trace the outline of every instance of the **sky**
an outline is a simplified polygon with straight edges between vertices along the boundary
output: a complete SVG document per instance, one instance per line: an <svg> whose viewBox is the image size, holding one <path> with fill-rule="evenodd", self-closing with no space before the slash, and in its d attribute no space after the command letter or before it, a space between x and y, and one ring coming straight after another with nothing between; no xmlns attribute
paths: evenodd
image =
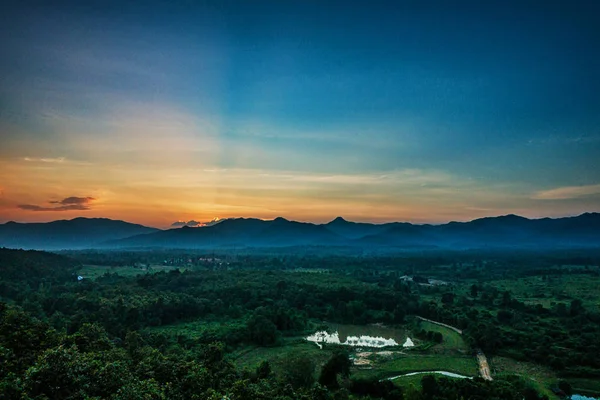
<svg viewBox="0 0 600 400"><path fill-rule="evenodd" d="M16 1L8 0L0 16L0 221L40 222L78 217L108 217L164 228L175 221L209 221L216 217L285 218L323 223L339 215L353 221L437 223L513 213L529 217L555 217L600 211L600 23L600 1L371 1L367 2L303 1Z"/></svg>

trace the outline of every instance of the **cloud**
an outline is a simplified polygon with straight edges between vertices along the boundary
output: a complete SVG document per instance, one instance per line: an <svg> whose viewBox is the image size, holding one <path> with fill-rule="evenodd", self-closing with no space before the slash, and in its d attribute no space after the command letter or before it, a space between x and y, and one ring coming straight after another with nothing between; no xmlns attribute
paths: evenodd
<svg viewBox="0 0 600 400"><path fill-rule="evenodd" d="M24 157L23 160L29 162L35 162L54 163L64 163L67 159L63 157L53 158L38 158Z"/></svg>
<svg viewBox="0 0 600 400"><path fill-rule="evenodd" d="M185 226L190 227L201 227L212 226L217 224L223 221L224 219L218 217L214 217L211 221L207 222L200 222L193 220L187 221L189 222L181 221L177 221L172 224L171 223L171 227L176 228L180 228Z"/></svg>
<svg viewBox="0 0 600 400"><path fill-rule="evenodd" d="M191 227L195 227L199 226L199 223L197 221L191 220L187 222L185 221L177 221L171 224L171 227L178 228L185 226Z"/></svg>
<svg viewBox="0 0 600 400"><path fill-rule="evenodd" d="M27 163L57 164L62 165L91 165L91 163L89 162L72 160L65 157L23 157L22 160Z"/></svg>
<svg viewBox="0 0 600 400"><path fill-rule="evenodd" d="M90 203L90 202L95 200L95 198L91 197L68 197L64 199L59 201L50 201L48 202L52 204L71 205L84 205Z"/></svg>
<svg viewBox="0 0 600 400"><path fill-rule="evenodd" d="M549 190L539 191L533 194L532 199L543 200L562 200L579 198L593 195L600 194L600 184L594 184L596 185L575 186L571 186L561 187Z"/></svg>
<svg viewBox="0 0 600 400"><path fill-rule="evenodd" d="M53 206L49 207L29 204L21 204L16 207L23 210L32 211L40 211L44 212L51 211L71 211L76 210L81 211L90 210L90 203L96 199L92 197L79 197L71 196L63 199L59 201L49 201L50 204L59 204L59 206Z"/></svg>

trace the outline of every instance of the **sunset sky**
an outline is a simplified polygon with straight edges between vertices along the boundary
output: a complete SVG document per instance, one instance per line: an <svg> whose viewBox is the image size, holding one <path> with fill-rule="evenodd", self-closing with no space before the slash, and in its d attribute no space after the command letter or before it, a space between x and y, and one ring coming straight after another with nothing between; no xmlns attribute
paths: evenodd
<svg viewBox="0 0 600 400"><path fill-rule="evenodd" d="M0 13L0 221L46 221L84 216L116 218L163 228L178 220L209 221L215 217L285 218L323 223L339 215L354 221L444 222L513 213L531 217L572 215L600 209L600 1L395 1L391 2L267 1L72 1L10 1Z"/></svg>

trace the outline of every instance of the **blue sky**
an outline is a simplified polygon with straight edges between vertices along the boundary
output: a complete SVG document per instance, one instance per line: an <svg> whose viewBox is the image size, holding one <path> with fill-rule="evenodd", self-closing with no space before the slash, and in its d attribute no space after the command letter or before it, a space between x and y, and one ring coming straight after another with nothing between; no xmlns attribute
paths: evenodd
<svg viewBox="0 0 600 400"><path fill-rule="evenodd" d="M526 216L567 215L600 210L600 31L596 20L600 4L594 1L386 2L207 2L58 2L14 2L1 15L0 106L0 165L0 220L45 220L82 215L121 217L157 225L176 219L210 219L215 216L286 217L322 222L339 214L354 220L438 222L515 212ZM86 210L33 211L19 206L48 204L73 196L95 199Z"/></svg>

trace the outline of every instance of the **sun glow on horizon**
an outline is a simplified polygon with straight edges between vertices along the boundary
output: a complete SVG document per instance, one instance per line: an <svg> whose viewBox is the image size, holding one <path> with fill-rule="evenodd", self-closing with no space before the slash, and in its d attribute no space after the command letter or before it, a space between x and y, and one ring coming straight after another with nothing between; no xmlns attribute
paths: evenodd
<svg viewBox="0 0 600 400"><path fill-rule="evenodd" d="M475 20L454 11L439 16L443 19L481 24L475 36L447 29L448 24L393 7L364 9L382 29L364 29L351 7L335 7L336 21L322 15L324 5L295 10L295 17L283 23L277 14L257 12L255 4L243 11L254 18L239 20L238 9L194 4L185 15L171 15L157 21L150 9L165 7L157 3L135 15L136 24L107 24L115 16L100 7L93 13L82 13L80 8L56 5L56 14L16 4L6 10L12 25L0 27L10 33L0 44L6 59L19 62L0 64L1 76L11 77L0 82L0 221L48 221L81 216L120 219L162 228L192 220L201 226L236 217L326 222L341 214L354 221L438 223L469 220L490 215L516 214L530 217L575 215L588 211L600 211L599 122L594 93L600 93L595 57L598 39L585 36L597 26L586 20L565 25L561 14L534 21L548 34L514 28L520 39L504 45L506 22L484 12ZM397 17L408 34L389 40L398 27ZM523 22L533 17L517 6L515 11ZM578 39L562 34L569 25ZM410 43L410 37L420 37L419 47Z"/></svg>

